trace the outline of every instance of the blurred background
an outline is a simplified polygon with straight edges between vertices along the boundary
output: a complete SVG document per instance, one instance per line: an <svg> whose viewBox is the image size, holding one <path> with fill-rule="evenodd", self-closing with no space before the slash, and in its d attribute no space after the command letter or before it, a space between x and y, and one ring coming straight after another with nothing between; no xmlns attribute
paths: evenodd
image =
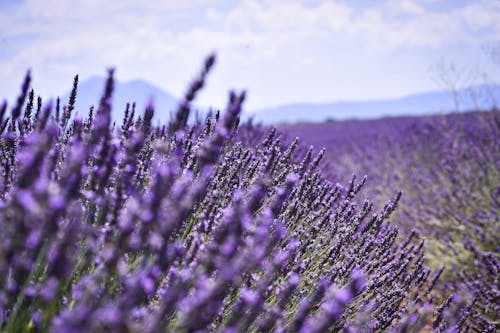
<svg viewBox="0 0 500 333"><path fill-rule="evenodd" d="M203 58L212 51L218 52L218 63L197 101L200 108L224 108L229 89L247 89L249 93L245 113L266 122L360 118L374 118L387 115L418 114L472 108L477 105L488 109L500 95L498 87L500 68L495 62L499 60L500 20L500 0L464 1L460 0L340 1L259 1L255 0L227 1L160 1L150 2L98 0L73 1L51 0L0 0L0 95L11 101L17 94L26 69L32 68L35 91L45 98L68 94L75 74L80 74L80 107L86 108L98 98L107 67L116 67L117 88L115 98L115 111L124 109L125 100L134 96L141 108L151 94L155 98L160 118L165 118L201 66ZM450 90L458 91L461 96L458 100Z"/></svg>

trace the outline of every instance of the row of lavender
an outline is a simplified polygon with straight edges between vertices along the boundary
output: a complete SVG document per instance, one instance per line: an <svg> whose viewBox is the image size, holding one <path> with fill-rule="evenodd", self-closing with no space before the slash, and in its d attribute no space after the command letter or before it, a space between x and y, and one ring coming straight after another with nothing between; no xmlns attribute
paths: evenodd
<svg viewBox="0 0 500 333"><path fill-rule="evenodd" d="M402 189L404 193L400 207L396 214L396 220L405 235L415 232L426 237L426 256L431 266L437 269L441 266L445 267L439 288L445 294L454 293L470 300L471 306L470 315L478 331L487 326L499 328L500 298L499 280L500 258L500 115L498 110L415 118L391 118L372 121L357 121L289 126L285 130L292 136L298 135L316 146L326 146L331 164L330 171L333 178L355 171L371 175L366 189L373 201L379 201L395 189Z"/></svg>
<svg viewBox="0 0 500 333"><path fill-rule="evenodd" d="M73 116L78 77L67 105L35 102L34 93L29 91L30 75L26 77L20 97L9 110L6 101L0 107L0 330L4 332L198 332L274 331L278 332L371 331L405 332L426 329L455 332L471 326L470 304L451 302L452 296L441 299L433 290L439 274L426 266L422 241L413 236L398 241L398 228L387 221L401 199L399 193L376 213L372 202L358 199L366 179L357 182L355 176L346 187L331 183L320 173L322 153L314 157L310 150L301 156L297 141L285 147L276 131L265 132L258 126L238 125L244 94L231 94L224 114L209 115L203 123L188 124L190 104L204 84L205 78L216 59L212 56L207 59L199 77L192 83L169 124L158 126L152 124L153 104L137 117L134 106L129 106L120 126L112 122L110 100L113 90L113 71L109 75L100 104L84 118Z"/></svg>

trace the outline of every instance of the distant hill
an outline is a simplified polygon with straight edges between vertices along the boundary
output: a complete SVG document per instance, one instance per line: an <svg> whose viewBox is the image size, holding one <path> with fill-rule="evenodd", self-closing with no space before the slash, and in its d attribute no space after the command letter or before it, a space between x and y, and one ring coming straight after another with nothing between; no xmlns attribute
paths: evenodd
<svg viewBox="0 0 500 333"><path fill-rule="evenodd" d="M177 98L161 89L143 80L131 80L133 81L123 82L115 81L115 88L112 100L112 105L113 119L120 121L123 117L127 102L136 102L136 114L142 114L150 98L153 98L155 109L155 119L163 121L169 119L170 113L174 111L177 105ZM81 114L87 114L90 105L97 107L104 88L106 78L96 76L79 82L75 110ZM67 103L71 91L67 91L61 98L61 103Z"/></svg>
<svg viewBox="0 0 500 333"><path fill-rule="evenodd" d="M358 102L307 103L289 104L258 110L251 113L255 119L267 124L280 123L315 122L321 122L327 120L366 119L374 119L387 116L416 115L425 115L455 111L453 100L449 92L445 91L435 91L426 93L410 95L405 97L394 99L375 100ZM459 91L460 101L460 111L465 111L479 109L487 110L494 106L496 101L500 102L500 84L471 87L475 97L471 97L470 90Z"/></svg>
<svg viewBox="0 0 500 333"><path fill-rule="evenodd" d="M367 119L374 119L387 116L424 115L454 111L454 104L448 91L434 91L426 93L410 95L402 98L377 100L357 102L351 101L324 103L304 103L288 104L247 112L243 118L252 116L256 121L266 124L310 122L322 122L328 120ZM155 120L163 122L167 121L171 113L176 110L178 99L171 94L156 86L143 80L134 80L126 82L115 81L115 89L113 97L113 118L119 122L123 117L127 102L136 102L136 112L142 114L148 102L149 98L153 98L155 107ZM105 77L94 76L79 83L75 110L81 114L87 114L90 105L97 106L104 87ZM482 97L473 102L468 91L462 91L458 94L461 96L461 111L474 110L477 106L481 109L489 109L494 105L494 101L500 101L500 85L483 86L473 87L473 92ZM61 98L63 104L67 103L71 91L67 91ZM196 110L209 110L205 107L195 106Z"/></svg>

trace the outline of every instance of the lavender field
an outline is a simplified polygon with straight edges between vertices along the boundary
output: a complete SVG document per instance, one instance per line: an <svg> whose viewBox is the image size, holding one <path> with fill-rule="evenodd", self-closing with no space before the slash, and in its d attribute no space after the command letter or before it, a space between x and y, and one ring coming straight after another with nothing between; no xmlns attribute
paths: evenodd
<svg viewBox="0 0 500 333"><path fill-rule="evenodd" d="M329 160L324 172L331 179L343 181L350 172L369 176L364 191L375 202L381 204L396 191L404 191L399 206L392 221L399 229L401 235L422 236L424 240L426 263L440 272L440 281L437 288L441 298L452 293L454 298L467 298L470 305L467 309L475 321L498 328L499 298L500 210L500 114L497 109L488 112L480 111L420 117L398 117L375 120L308 123L280 126L288 141L297 136L308 147L323 148ZM487 330L483 327L475 330Z"/></svg>
<svg viewBox="0 0 500 333"><path fill-rule="evenodd" d="M216 59L209 56L167 124L154 124L154 102L144 110L137 110L130 100L123 119L113 120L111 107L114 73L110 70L100 100L88 110L74 110L78 92L78 76L68 100L44 101L31 90L29 72L23 82L18 99L0 104L0 332L263 332L496 332L499 327L499 281L500 116L497 111L467 113L442 117L387 119L365 122L337 122L283 126L276 129L239 121L246 94L230 92L226 107L200 120L192 121L192 105Z"/></svg>

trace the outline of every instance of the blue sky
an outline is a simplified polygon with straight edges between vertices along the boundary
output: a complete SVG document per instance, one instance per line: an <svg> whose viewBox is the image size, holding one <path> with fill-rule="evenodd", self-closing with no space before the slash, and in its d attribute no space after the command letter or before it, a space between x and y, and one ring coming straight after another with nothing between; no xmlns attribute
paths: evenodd
<svg viewBox="0 0 500 333"><path fill-rule="evenodd" d="M105 73L106 67L115 66L118 80L144 79L180 97L207 53L217 51L218 63L199 99L199 104L224 106L228 89L247 89L249 93L247 108L252 109L293 102L318 102L388 98L437 89L435 65L440 62L447 64L455 63L463 72L475 73L460 82L500 81L500 66L494 64L484 50L500 42L500 0L463 1L459 0L341 1L275 1L271 0L211 1L202 0L182 1L83 0L78 1L46 0L0 1L0 96L15 97L27 67L33 70L35 89L43 96L61 94L70 88L73 75L79 73L82 79Z"/></svg>

